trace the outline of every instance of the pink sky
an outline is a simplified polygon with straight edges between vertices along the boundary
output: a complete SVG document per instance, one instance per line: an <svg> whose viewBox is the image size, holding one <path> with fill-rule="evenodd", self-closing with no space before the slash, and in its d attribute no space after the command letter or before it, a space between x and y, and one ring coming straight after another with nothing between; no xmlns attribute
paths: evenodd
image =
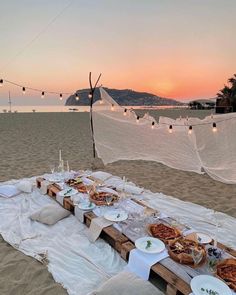
<svg viewBox="0 0 236 295"><path fill-rule="evenodd" d="M102 84L107 87L120 89L129 88L136 90L151 92L161 96L179 99L206 98L214 97L217 92L236 71L236 63L235 54L236 50L235 23L236 0L118 0L94 0L88 1L82 0L74 1L70 7L29 46L25 47L67 4L68 0L17 1L12 0L1 3L1 17L0 21L1 39L0 77L8 79L24 85L51 91L73 92L77 89L88 87L88 72L91 71L96 75L102 72ZM7 91L11 90L15 97L27 101L31 98L37 100L38 94L28 93L22 98L20 92L14 87L5 86L0 89L0 104L4 101ZM23 52L14 58L24 48Z"/></svg>

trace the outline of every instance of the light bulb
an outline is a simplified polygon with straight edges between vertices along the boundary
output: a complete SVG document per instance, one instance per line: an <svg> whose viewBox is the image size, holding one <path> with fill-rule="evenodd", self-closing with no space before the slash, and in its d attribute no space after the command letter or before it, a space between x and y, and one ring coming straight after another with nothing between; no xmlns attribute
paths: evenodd
<svg viewBox="0 0 236 295"><path fill-rule="evenodd" d="M92 95L91 91L88 95L89 99L91 99L93 95Z"/></svg>
<svg viewBox="0 0 236 295"><path fill-rule="evenodd" d="M60 96L60 100L64 99L63 98L61 93Z"/></svg>
<svg viewBox="0 0 236 295"><path fill-rule="evenodd" d="M45 95L44 91L43 93L42 91L41 98L43 99Z"/></svg>
<svg viewBox="0 0 236 295"><path fill-rule="evenodd" d="M215 121L212 126L212 130L213 132L217 132L217 127Z"/></svg>
<svg viewBox="0 0 236 295"><path fill-rule="evenodd" d="M127 109L125 107L123 115L126 116L127 114Z"/></svg>
<svg viewBox="0 0 236 295"><path fill-rule="evenodd" d="M171 124L169 127L169 133L172 133L173 131L173 126Z"/></svg>
<svg viewBox="0 0 236 295"><path fill-rule="evenodd" d="M24 95L26 90L24 86L22 89L23 96Z"/></svg>
<svg viewBox="0 0 236 295"><path fill-rule="evenodd" d="M99 101L100 104L103 104L103 100L101 98Z"/></svg>
<svg viewBox="0 0 236 295"><path fill-rule="evenodd" d="M76 95L76 101L80 100L79 99L79 95L77 93Z"/></svg>
<svg viewBox="0 0 236 295"><path fill-rule="evenodd" d="M0 87L3 86L3 79L0 79Z"/></svg>
<svg viewBox="0 0 236 295"><path fill-rule="evenodd" d="M136 122L139 123L139 121L140 117L138 116L137 115Z"/></svg>
<svg viewBox="0 0 236 295"><path fill-rule="evenodd" d="M192 135L190 134L192 134L192 129L193 129L191 125L189 127L188 134Z"/></svg>
<svg viewBox="0 0 236 295"><path fill-rule="evenodd" d="M111 111L114 111L114 104L112 104L111 107Z"/></svg>
<svg viewBox="0 0 236 295"><path fill-rule="evenodd" d="M153 120L151 128L154 129L155 122Z"/></svg>

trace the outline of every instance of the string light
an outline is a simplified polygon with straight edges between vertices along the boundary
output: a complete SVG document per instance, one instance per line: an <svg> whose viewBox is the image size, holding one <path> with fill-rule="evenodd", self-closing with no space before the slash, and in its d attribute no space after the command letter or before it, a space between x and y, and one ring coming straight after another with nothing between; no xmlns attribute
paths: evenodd
<svg viewBox="0 0 236 295"><path fill-rule="evenodd" d="M192 134L192 129L193 129L191 125L189 127L188 134L192 135L190 134Z"/></svg>
<svg viewBox="0 0 236 295"><path fill-rule="evenodd" d="M88 95L89 99L92 99L92 93L90 91Z"/></svg>
<svg viewBox="0 0 236 295"><path fill-rule="evenodd" d="M62 94L61 92L60 94L60 100L62 100L63 99Z"/></svg>
<svg viewBox="0 0 236 295"><path fill-rule="evenodd" d="M111 107L111 111L114 111L114 104L112 104Z"/></svg>
<svg viewBox="0 0 236 295"><path fill-rule="evenodd" d="M127 114L127 109L125 107L123 115L126 116Z"/></svg>
<svg viewBox="0 0 236 295"><path fill-rule="evenodd" d="M26 90L24 86L22 89L23 96L24 95Z"/></svg>
<svg viewBox="0 0 236 295"><path fill-rule="evenodd" d="M76 92L76 101L79 101L79 96Z"/></svg>
<svg viewBox="0 0 236 295"><path fill-rule="evenodd" d="M139 123L139 121L140 117L138 116L137 115L136 122Z"/></svg>
<svg viewBox="0 0 236 295"><path fill-rule="evenodd" d="M217 132L217 127L215 121L212 125L212 130L213 132Z"/></svg>
<svg viewBox="0 0 236 295"><path fill-rule="evenodd" d="M103 104L103 100L101 98L99 101L100 104Z"/></svg>
<svg viewBox="0 0 236 295"><path fill-rule="evenodd" d="M3 79L0 79L0 87L3 86Z"/></svg>
<svg viewBox="0 0 236 295"><path fill-rule="evenodd" d="M169 133L172 133L173 131L173 126L171 124L169 127Z"/></svg>
<svg viewBox="0 0 236 295"><path fill-rule="evenodd" d="M155 122L153 120L151 128L154 129Z"/></svg>
<svg viewBox="0 0 236 295"><path fill-rule="evenodd" d="M42 100L43 99L45 95L45 94L44 90L41 95Z"/></svg>

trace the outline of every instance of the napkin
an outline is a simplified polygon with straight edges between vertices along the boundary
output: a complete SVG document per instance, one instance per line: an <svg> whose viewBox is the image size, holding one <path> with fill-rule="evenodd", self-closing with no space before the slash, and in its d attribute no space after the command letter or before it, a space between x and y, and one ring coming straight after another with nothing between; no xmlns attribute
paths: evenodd
<svg viewBox="0 0 236 295"><path fill-rule="evenodd" d="M59 202L63 207L64 203L64 199L66 197L62 195L62 196L58 193L60 193L59 191L56 195L56 199L58 203Z"/></svg>
<svg viewBox="0 0 236 295"><path fill-rule="evenodd" d="M77 219L78 220L82 223L84 223L84 214L93 210L83 210L81 209L77 206L75 206L74 212L75 216Z"/></svg>
<svg viewBox="0 0 236 295"><path fill-rule="evenodd" d="M40 193L44 195L47 194L47 190L48 186L50 183L49 181L45 180L44 180L41 182Z"/></svg>
<svg viewBox="0 0 236 295"><path fill-rule="evenodd" d="M152 254L144 253L137 249L134 249L130 252L128 264L126 268L127 271L130 271L134 273L145 280L149 279L150 270L153 265L169 256L167 251L165 248L165 250L161 252L156 254Z"/></svg>
<svg viewBox="0 0 236 295"><path fill-rule="evenodd" d="M88 230L88 237L90 241L94 243L97 240L101 233L103 229L104 228L109 226L113 224L113 222L105 219L104 217L99 217L92 219L90 226Z"/></svg>

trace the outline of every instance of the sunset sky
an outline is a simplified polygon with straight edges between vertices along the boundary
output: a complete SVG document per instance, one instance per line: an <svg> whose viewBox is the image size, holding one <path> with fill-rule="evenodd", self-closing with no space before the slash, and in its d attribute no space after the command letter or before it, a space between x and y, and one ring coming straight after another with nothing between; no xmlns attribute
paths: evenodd
<svg viewBox="0 0 236 295"><path fill-rule="evenodd" d="M102 72L101 83L106 87L123 89L128 88L140 91L147 91L161 96L179 99L205 98L214 97L217 92L236 71L236 40L235 36L236 18L236 0L75 0L52 24L47 26L71 1L67 0L12 0L6 1L2 0L0 12L0 78L7 79L23 85L50 91L63 92L73 92L78 89L88 87L88 72L92 71L95 76ZM39 93L27 92L24 97L16 87L5 84L0 90L0 104L7 104L6 97L9 89L15 100L15 104L61 104L57 97L52 95L42 101Z"/></svg>

